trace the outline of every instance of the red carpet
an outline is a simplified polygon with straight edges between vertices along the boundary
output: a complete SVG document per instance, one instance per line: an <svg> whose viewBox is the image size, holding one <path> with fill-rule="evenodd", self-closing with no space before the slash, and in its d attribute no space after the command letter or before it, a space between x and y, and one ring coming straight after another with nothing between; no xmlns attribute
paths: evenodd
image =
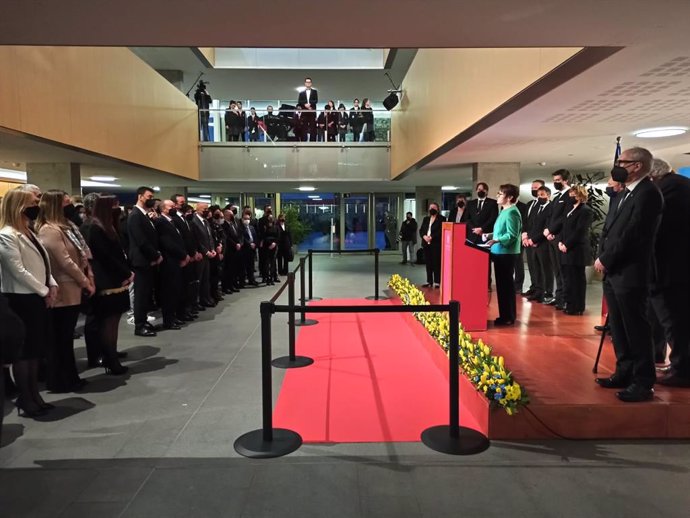
<svg viewBox="0 0 690 518"><path fill-rule="evenodd" d="M448 423L448 384L446 375L440 371L408 322L410 315L368 313L364 314L315 314L310 316L320 321L318 325L299 328L296 346L297 354L313 357L316 362L307 368L287 370L274 413L274 426L291 429L301 434L305 442L392 442L419 441L421 433L426 427ZM312 305L392 304L388 301L342 300L316 301Z"/></svg>

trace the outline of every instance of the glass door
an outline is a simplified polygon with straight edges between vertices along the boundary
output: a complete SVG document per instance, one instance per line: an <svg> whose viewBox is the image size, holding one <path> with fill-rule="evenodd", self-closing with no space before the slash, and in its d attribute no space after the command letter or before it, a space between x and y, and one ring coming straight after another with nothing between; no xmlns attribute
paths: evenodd
<svg viewBox="0 0 690 518"><path fill-rule="evenodd" d="M383 251L395 251L399 249L399 243L398 236L400 225L400 214L402 205L400 194L375 194L374 199L375 241L375 246Z"/></svg>
<svg viewBox="0 0 690 518"><path fill-rule="evenodd" d="M281 212L286 213L286 220L290 225L290 218L293 218L293 226L298 226L294 221L299 222L300 232L292 230L293 240L298 246L298 251L305 251L309 249L330 250L338 250L340 246L340 227L339 208L340 198L339 194L329 193L310 194L304 193L281 193Z"/></svg>
<svg viewBox="0 0 690 518"><path fill-rule="evenodd" d="M369 243L369 196L366 194L347 194L343 196L344 241L344 249L353 250L370 248Z"/></svg>

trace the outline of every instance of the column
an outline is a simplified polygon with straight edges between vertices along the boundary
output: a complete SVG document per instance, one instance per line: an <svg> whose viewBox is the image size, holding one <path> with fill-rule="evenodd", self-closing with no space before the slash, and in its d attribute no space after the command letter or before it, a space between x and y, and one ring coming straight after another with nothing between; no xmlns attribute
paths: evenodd
<svg viewBox="0 0 690 518"><path fill-rule="evenodd" d="M473 196L476 191L475 187L478 182L484 182L488 184L489 188L488 196L495 199L499 186L503 184L513 184L520 188L520 162L508 162L506 163L474 163L472 177L473 183L472 188Z"/></svg>
<svg viewBox="0 0 690 518"><path fill-rule="evenodd" d="M72 196L81 196L81 187L80 164L76 163L27 163L27 183L37 185L44 192L48 190L55 189L62 190Z"/></svg>
<svg viewBox="0 0 690 518"><path fill-rule="evenodd" d="M438 203L440 208L442 209L441 205L442 193L440 186L417 186L415 189L415 218L420 226L424 216L428 215L428 205L432 202Z"/></svg>

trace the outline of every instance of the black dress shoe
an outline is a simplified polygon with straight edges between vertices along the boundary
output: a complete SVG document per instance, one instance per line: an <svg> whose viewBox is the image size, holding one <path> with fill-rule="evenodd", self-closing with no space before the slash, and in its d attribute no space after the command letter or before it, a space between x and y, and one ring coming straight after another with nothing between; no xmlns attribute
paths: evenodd
<svg viewBox="0 0 690 518"><path fill-rule="evenodd" d="M504 320L500 318L498 318L494 320L494 325L497 326L510 326L514 325L515 321L513 320Z"/></svg>
<svg viewBox="0 0 690 518"><path fill-rule="evenodd" d="M124 359L128 357L128 353L124 351L118 351L116 354L118 359Z"/></svg>
<svg viewBox="0 0 690 518"><path fill-rule="evenodd" d="M180 321L185 322L191 322L196 319L190 314L184 314L186 315L181 315L179 318Z"/></svg>
<svg viewBox="0 0 690 518"><path fill-rule="evenodd" d="M158 336L156 332L150 329L144 327L144 328L135 329L134 335L138 336L147 337L153 337Z"/></svg>
<svg viewBox="0 0 690 518"><path fill-rule="evenodd" d="M557 304L557 302L555 298L545 298L543 302L546 305L553 306Z"/></svg>
<svg viewBox="0 0 690 518"><path fill-rule="evenodd" d="M640 402L652 400L654 395L654 389L644 387L633 383L624 390L616 393L616 395L622 402Z"/></svg>
<svg viewBox="0 0 690 518"><path fill-rule="evenodd" d="M532 290L528 290L520 294L524 297L529 297L533 295L534 293L534 291Z"/></svg>
<svg viewBox="0 0 690 518"><path fill-rule="evenodd" d="M426 283L424 284L420 287L424 287L427 288L432 286L432 284L430 283Z"/></svg>
<svg viewBox="0 0 690 518"><path fill-rule="evenodd" d="M579 311L571 310L566 308L565 310L564 308L564 313L568 315L575 316L582 316L584 312L583 311Z"/></svg>
<svg viewBox="0 0 690 518"><path fill-rule="evenodd" d="M273 279L273 282L276 283L281 283L281 280L280 279L276 277L276 278Z"/></svg>
<svg viewBox="0 0 690 518"><path fill-rule="evenodd" d="M614 388L624 388L628 387L629 383L628 381L618 376L614 375L607 378L595 378L596 383L603 388L613 389Z"/></svg>
<svg viewBox="0 0 690 518"><path fill-rule="evenodd" d="M594 328L597 331L603 332L606 331L606 332L610 331L610 326L606 325L595 325Z"/></svg>
<svg viewBox="0 0 690 518"><path fill-rule="evenodd" d="M690 378L682 377L674 373L669 373L661 378L657 380L657 383L664 386L673 387L690 388Z"/></svg>
<svg viewBox="0 0 690 518"><path fill-rule="evenodd" d="M544 298L544 297L538 294L534 293L530 294L532 295L527 296L527 300L530 301L532 301L543 302Z"/></svg>
<svg viewBox="0 0 690 518"><path fill-rule="evenodd" d="M181 326L173 322L173 323L164 324L163 327L166 330L180 330L181 328Z"/></svg>

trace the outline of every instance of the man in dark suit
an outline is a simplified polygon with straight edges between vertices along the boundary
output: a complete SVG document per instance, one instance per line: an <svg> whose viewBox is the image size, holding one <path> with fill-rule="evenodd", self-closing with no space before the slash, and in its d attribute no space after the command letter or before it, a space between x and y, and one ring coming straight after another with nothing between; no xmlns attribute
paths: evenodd
<svg viewBox="0 0 690 518"><path fill-rule="evenodd" d="M156 277L157 267L163 260L158 241L158 236L153 222L149 215L155 205L153 188L141 187L137 189L137 202L127 221L127 227L129 239L129 258L135 273L134 286L134 307L135 335L148 337L157 335L154 329L147 321L147 313L150 308Z"/></svg>
<svg viewBox="0 0 690 518"><path fill-rule="evenodd" d="M243 238L235 218L234 210L230 209L225 209L223 213L225 221L224 226L226 239L222 286L224 292L229 293L238 292L240 285L240 272L244 271L241 259L241 254Z"/></svg>
<svg viewBox="0 0 690 518"><path fill-rule="evenodd" d="M262 245L263 239L264 239L269 219L273 213L272 205L265 205L263 210L264 210L262 217L257 220L256 227L259 242L258 245L259 271L263 281L266 282L268 278L268 265L266 249Z"/></svg>
<svg viewBox="0 0 690 518"><path fill-rule="evenodd" d="M163 258L160 268L161 285L160 294L160 302L163 319L163 325L165 329L180 330L184 322L176 317L179 306L179 301L184 295L180 289L183 285L183 268L188 264L190 260L185 247L184 239L174 223L171 214L175 215L176 209L172 200L164 200L161 204L161 216L155 220L154 224L158 233L160 247Z"/></svg>
<svg viewBox="0 0 690 518"><path fill-rule="evenodd" d="M318 94L317 90L312 88L312 81L310 77L306 77L304 83L304 90L300 91L298 96L297 105L304 110L301 115L310 141L315 142L316 140L316 107L318 103Z"/></svg>
<svg viewBox="0 0 690 518"><path fill-rule="evenodd" d="M515 258L514 277L514 282L516 294L521 294L522 292L524 281L524 246L521 246L521 253ZM528 207L524 202L518 200L516 204L517 207L520 212L522 224L521 233L523 231L525 223L527 219Z"/></svg>
<svg viewBox="0 0 690 518"><path fill-rule="evenodd" d="M256 249L258 245L258 235L256 229L251 223L251 215L245 211L242 217L242 227L241 232L243 236L242 256L243 270L241 287L244 287L244 280L246 279L248 284L255 286L259 285L254 278L254 257Z"/></svg>
<svg viewBox="0 0 690 518"><path fill-rule="evenodd" d="M595 269L604 274L604 291L609 311L609 321L617 360L615 373L610 378L597 378L596 383L605 388L625 388L615 395L624 402L638 402L653 399L653 386L655 382L654 350L649 322L647 316L648 290L654 265L654 253L655 241L663 206L663 197L648 176L651 168L652 156L648 150L639 147L624 150L611 173L615 181L625 181L626 187L613 201L601 235L598 257L594 265Z"/></svg>
<svg viewBox="0 0 690 518"><path fill-rule="evenodd" d="M477 198L469 201L467 208L468 228L468 238L477 243L481 242L481 238L482 234L492 233L495 222L498 216L498 205L495 199L487 198L489 187L485 182L479 182L476 186L476 190Z"/></svg>
<svg viewBox="0 0 690 518"><path fill-rule="evenodd" d="M359 99L355 98L353 102L353 106L350 111L349 118L350 125L352 130L353 138L353 142L359 142L364 123L364 115L361 110L360 103Z"/></svg>
<svg viewBox="0 0 690 518"><path fill-rule="evenodd" d="M664 206L656 241L655 252L656 268L653 275L650 293L650 300L653 313L653 328L657 359L665 359L666 347L667 342L671 347L670 360L671 364L669 372L657 382L667 386L690 387L690 225L690 179L675 173L667 162L654 158L650 178L661 191L664 199Z"/></svg>
<svg viewBox="0 0 690 518"><path fill-rule="evenodd" d="M440 288L441 262L441 247L442 223L446 220L440 213L440 209L438 203L432 202L429 206L429 215L424 217L419 233L422 240L422 247L424 251L427 277L427 283L422 286L429 287Z"/></svg>
<svg viewBox="0 0 690 518"><path fill-rule="evenodd" d="M535 280L538 276L535 260L535 255L536 249L528 244L529 234L534 224L538 211L538 189L546 184L542 179L537 179L532 181L531 189L531 193L533 200L527 205L526 214L522 215L523 219L523 225L521 237L521 243L526 255L531 284L529 289L521 294L522 296L529 297L533 295L536 289Z"/></svg>
<svg viewBox="0 0 690 518"><path fill-rule="evenodd" d="M183 284L182 295L178 300L178 307L177 314L179 319L185 321L190 321L196 318L198 306L198 293L199 289L198 282L197 268L202 258L196 239L192 231L191 224L186 217L186 212L192 214L192 208L187 205L185 197L180 194L176 194L171 197L175 205L175 211L168 213L181 236L182 236L187 254L190 258L188 264L182 268L182 279Z"/></svg>
<svg viewBox="0 0 690 518"><path fill-rule="evenodd" d="M451 210L448 217L447 221L454 223L468 223L468 214L467 203L465 195L461 194L456 194L455 206ZM468 227L468 233L469 231L469 225Z"/></svg>
<svg viewBox="0 0 690 518"><path fill-rule="evenodd" d="M288 275L289 263L292 259L292 246L293 246L291 233L289 228L286 223L286 216L282 212L278 217L277 233L278 235L277 266L279 275Z"/></svg>
<svg viewBox="0 0 690 518"><path fill-rule="evenodd" d="M552 208L550 201L551 190L544 185L538 188L538 194L537 205L533 211L535 213L530 225L530 230L528 231L527 246L534 250L534 266L533 293L528 297L529 301L543 302L553 297L554 270L557 266L552 264L550 253L550 245L544 233L546 226L549 221Z"/></svg>
<svg viewBox="0 0 690 518"><path fill-rule="evenodd" d="M564 284L566 282L560 268L560 252L558 248L558 237L562 230L566 216L571 209L572 210L574 203L569 194L570 187L569 184L571 175L569 171L565 169L559 169L552 174L555 193L553 195L551 201L552 205L550 218L544 233L550 243L551 262L556 279L556 289L555 296L544 302L550 305L555 305L556 308L560 310L564 309L565 305L564 295L565 291Z"/></svg>
<svg viewBox="0 0 690 518"><path fill-rule="evenodd" d="M198 277L199 285L199 304L203 307L215 307L216 303L211 295L210 276L210 260L216 257L217 253L215 249L214 239L210 225L208 221L209 204L201 202L196 204L196 210L191 223L191 227L199 246L199 251L202 255L202 259L199 263Z"/></svg>

